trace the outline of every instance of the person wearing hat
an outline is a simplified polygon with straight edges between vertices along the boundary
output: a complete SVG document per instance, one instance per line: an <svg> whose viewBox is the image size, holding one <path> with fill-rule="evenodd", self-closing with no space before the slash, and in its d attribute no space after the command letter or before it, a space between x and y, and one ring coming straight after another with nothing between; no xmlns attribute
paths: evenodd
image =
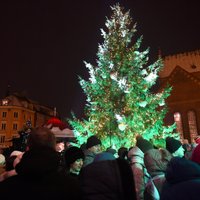
<svg viewBox="0 0 200 200"><path fill-rule="evenodd" d="M136 146L145 154L148 150L153 149L154 149L153 144L147 140L142 137L138 137L136 140Z"/></svg>
<svg viewBox="0 0 200 200"><path fill-rule="evenodd" d="M59 157L56 150L56 140L55 136L51 130L47 128L43 127L33 128L30 133L27 142L27 148L20 161L15 167L17 174L8 178L0 183L0 193L2 199L19 199L23 200L27 199L31 200L35 199L40 200L48 199L49 200L62 199L70 196L70 199L76 200L81 199L81 190L79 182L77 179L67 174L62 173L58 171L59 167Z"/></svg>
<svg viewBox="0 0 200 200"><path fill-rule="evenodd" d="M86 149L84 153L85 154L85 158L83 163L83 167L84 167L93 162L94 159L97 154L102 152L101 149L101 140L99 139L94 135L92 136L90 136L87 140L86 145Z"/></svg>
<svg viewBox="0 0 200 200"><path fill-rule="evenodd" d="M64 154L66 167L67 169L67 173L68 173L73 176L77 177L78 176L83 165L84 155L84 154L81 148L75 147L76 146L72 146L67 149L66 150Z"/></svg>
<svg viewBox="0 0 200 200"><path fill-rule="evenodd" d="M127 160L128 150L128 148L122 146L122 147L119 148L117 153L119 158Z"/></svg>
<svg viewBox="0 0 200 200"><path fill-rule="evenodd" d="M167 137L166 140L166 149L171 153L173 157L183 157L184 155L184 148L182 147L182 143L178 140L172 137Z"/></svg>
<svg viewBox="0 0 200 200"><path fill-rule="evenodd" d="M144 163L144 156L147 151L154 148L152 143L140 136L136 138L136 146L130 148L128 152L128 160L131 167L132 171L134 175L135 188L137 192L137 199L144 199L144 194L145 186L149 180L150 178L150 176L148 172Z"/></svg>

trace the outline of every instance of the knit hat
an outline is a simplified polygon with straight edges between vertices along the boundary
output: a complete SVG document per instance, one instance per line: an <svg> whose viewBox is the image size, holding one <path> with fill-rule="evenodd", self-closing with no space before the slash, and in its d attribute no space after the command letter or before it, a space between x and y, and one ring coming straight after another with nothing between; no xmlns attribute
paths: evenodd
<svg viewBox="0 0 200 200"><path fill-rule="evenodd" d="M87 139L86 148L88 149L92 147L97 145L101 145L101 141L95 136L94 135L92 136Z"/></svg>
<svg viewBox="0 0 200 200"><path fill-rule="evenodd" d="M103 152L101 153L96 155L94 159L94 162L104 161L107 160L115 160L115 158L113 154L108 152Z"/></svg>
<svg viewBox="0 0 200 200"><path fill-rule="evenodd" d="M200 144L198 144L194 149L192 153L191 159L192 161L197 163L200 164Z"/></svg>
<svg viewBox="0 0 200 200"><path fill-rule="evenodd" d="M148 150L153 149L154 149L153 145L147 140L141 137L138 137L136 142L136 146L144 153L146 153Z"/></svg>
<svg viewBox="0 0 200 200"><path fill-rule="evenodd" d="M171 153L173 153L179 149L182 145L182 143L178 140L177 140L172 137L167 137L166 140L166 149Z"/></svg>
<svg viewBox="0 0 200 200"><path fill-rule="evenodd" d="M84 154L82 150L83 149L81 149L77 147L73 146L69 148L65 151L64 158L65 156L65 162L67 166L71 166L69 165L73 163L77 160L80 159L84 159Z"/></svg>

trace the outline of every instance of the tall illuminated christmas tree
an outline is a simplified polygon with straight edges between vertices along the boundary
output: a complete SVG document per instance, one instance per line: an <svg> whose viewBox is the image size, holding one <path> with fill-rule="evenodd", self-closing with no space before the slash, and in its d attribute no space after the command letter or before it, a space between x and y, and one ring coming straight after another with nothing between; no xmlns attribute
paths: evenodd
<svg viewBox="0 0 200 200"><path fill-rule="evenodd" d="M167 88L160 93L152 93L151 88L155 84L158 77L158 73L162 66L161 58L152 64L148 64L148 56L149 50L139 51L142 40L142 36L134 42L134 37L136 30L136 26L133 22L129 12L125 12L118 3L112 8L112 15L110 19L107 19L105 24L107 31L101 30L104 41L98 48L96 65L92 65L86 62L84 63L89 71L89 80L84 80L80 77L80 84L87 97L87 102L85 112L87 119L83 120L78 120L73 114L73 119L68 121L72 126L80 144L84 142L91 135L97 135L102 141L104 147L113 146L117 148L124 146L128 147L133 146L137 135L141 135L146 139L150 140L156 145L161 145L165 138L172 132L175 127L174 125L166 127L163 121L167 111L165 100L170 94L171 88Z"/></svg>

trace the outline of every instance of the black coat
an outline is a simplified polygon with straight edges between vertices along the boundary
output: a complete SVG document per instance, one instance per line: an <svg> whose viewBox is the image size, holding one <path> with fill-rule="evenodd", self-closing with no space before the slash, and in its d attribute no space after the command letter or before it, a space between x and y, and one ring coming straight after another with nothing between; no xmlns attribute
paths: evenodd
<svg viewBox="0 0 200 200"><path fill-rule="evenodd" d="M37 200L47 200L66 199L70 197L70 200L76 199L79 200L81 195L80 196L80 191L79 182L71 176L64 175L58 172L59 163L59 159L58 155L54 150L47 148L41 148L43 149L32 150L28 151L24 154L20 163L16 166L16 170L18 175L11 177L0 183L0 190L1 198L5 200L6 199L18 199L23 200L27 199L32 200L32 199Z"/></svg>
<svg viewBox="0 0 200 200"><path fill-rule="evenodd" d="M132 200L136 199L135 184L134 186L132 170L129 165L125 160L118 159L116 160L110 160L95 162L92 163L83 168L80 174L81 188L82 188L83 196L82 195L83 200Z"/></svg>
<svg viewBox="0 0 200 200"><path fill-rule="evenodd" d="M161 200L198 200L200 199L199 195L200 187L200 166L197 164L191 161L184 158L180 158L176 157L178 158L172 158L172 159L169 163L166 173L166 181L163 186L161 194Z"/></svg>

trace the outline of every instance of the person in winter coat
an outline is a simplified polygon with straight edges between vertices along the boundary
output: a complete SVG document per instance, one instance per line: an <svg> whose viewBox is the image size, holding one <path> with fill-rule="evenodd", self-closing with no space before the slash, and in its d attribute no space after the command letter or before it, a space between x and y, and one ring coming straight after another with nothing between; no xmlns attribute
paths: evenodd
<svg viewBox="0 0 200 200"><path fill-rule="evenodd" d="M80 171L83 165L84 155L84 154L81 148L79 148L75 146L72 146L67 149L66 150L64 154L65 162L65 172L69 174L74 177L78 178Z"/></svg>
<svg viewBox="0 0 200 200"><path fill-rule="evenodd" d="M96 157L95 161L85 167L81 170L80 177L82 193L82 200L136 200L136 193L133 179L133 175L130 167L127 161L123 159L115 159L114 156L108 153L103 153L97 155L101 155Z"/></svg>
<svg viewBox="0 0 200 200"><path fill-rule="evenodd" d="M84 167L93 162L94 159L97 154L102 152L101 149L101 143L100 139L99 139L95 136L94 135L90 137L87 139L86 148L85 152L84 150L85 157L83 163L83 167Z"/></svg>
<svg viewBox="0 0 200 200"><path fill-rule="evenodd" d="M165 174L167 167L168 164L172 157L172 155L165 149L152 149L148 151L147 151L144 156L144 162L148 172L151 176L151 178L146 185L144 195L144 199L147 200L159 200L160 198L161 191L163 184L165 180Z"/></svg>
<svg viewBox="0 0 200 200"><path fill-rule="evenodd" d="M172 137L167 137L166 140L166 149L171 153L173 157L184 157L184 149L181 142L178 140Z"/></svg>
<svg viewBox="0 0 200 200"><path fill-rule="evenodd" d="M200 166L197 164L187 159L178 157L173 157L175 158L172 158L168 165L166 172L166 181L163 186L161 193L161 200L199 200L200 177Z"/></svg>
<svg viewBox="0 0 200 200"><path fill-rule="evenodd" d="M53 133L47 128L37 128L32 130L32 131L29 135L27 143L27 151L23 155L20 161L15 168L17 175L8 178L4 181L0 183L0 190L1 198L5 200L8 199L19 199L23 200L27 199L31 200L35 199L40 200L47 200L63 199L70 196L70 199L75 199L77 200L81 198L80 187L78 182L73 178L69 176L58 173L59 161L59 157L55 149L55 137Z"/></svg>
<svg viewBox="0 0 200 200"><path fill-rule="evenodd" d="M144 152L145 154L148 150L153 149L153 145L148 141L140 137L140 138L137 139L136 146L130 149L128 153L128 159L130 163L131 168L134 175L134 180L136 189L137 199L139 200L144 199L144 194L145 186L150 178L150 177L149 173L148 173L144 163Z"/></svg>

